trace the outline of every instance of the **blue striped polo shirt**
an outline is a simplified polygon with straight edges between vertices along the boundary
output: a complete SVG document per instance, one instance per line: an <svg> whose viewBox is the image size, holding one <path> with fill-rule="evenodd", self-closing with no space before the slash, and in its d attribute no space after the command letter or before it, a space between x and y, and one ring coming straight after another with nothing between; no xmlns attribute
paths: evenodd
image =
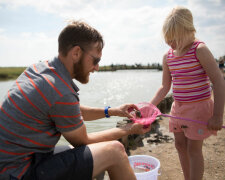
<svg viewBox="0 0 225 180"><path fill-rule="evenodd" d="M53 151L54 147L59 140L62 132L70 131L80 127L83 125L83 119L81 115L78 94L78 88L72 80L68 71L58 58L54 58L53 60L41 62L28 67L18 78L9 90L0 105L0 180L9 179L10 174L20 179L29 167L33 156L36 153L47 153Z"/></svg>

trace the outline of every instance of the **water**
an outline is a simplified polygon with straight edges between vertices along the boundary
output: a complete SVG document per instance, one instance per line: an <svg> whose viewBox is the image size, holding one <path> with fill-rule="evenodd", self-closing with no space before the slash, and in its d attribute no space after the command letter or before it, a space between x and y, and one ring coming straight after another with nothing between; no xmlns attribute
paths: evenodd
<svg viewBox="0 0 225 180"><path fill-rule="evenodd" d="M162 75L162 71L150 70L120 70L122 71L108 72L96 72L90 75L90 79L89 83L84 85L79 83L75 81L80 90L79 92L80 96L80 102L82 105L98 107L103 107L108 106L115 107L125 103L136 103L140 102L149 101L154 95L161 84ZM88 132L94 132L103 130L111 128L116 126L117 121L122 120L122 117L112 117L110 118L105 118L98 120L90 122L85 122ZM0 101L5 96L8 90L15 81L2 81L0 84ZM63 138L61 141L64 142Z"/></svg>
<svg viewBox="0 0 225 180"><path fill-rule="evenodd" d="M137 166L139 167L134 167L133 169L135 173L141 173L150 171L150 168L145 166Z"/></svg>

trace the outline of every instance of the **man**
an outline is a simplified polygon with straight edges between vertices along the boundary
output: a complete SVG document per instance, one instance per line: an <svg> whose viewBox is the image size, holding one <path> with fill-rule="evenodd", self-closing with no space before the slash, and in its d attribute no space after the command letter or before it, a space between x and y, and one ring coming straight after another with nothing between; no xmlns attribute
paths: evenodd
<svg viewBox="0 0 225 180"><path fill-rule="evenodd" d="M104 117L115 116L132 117L127 110L131 108L137 108L132 104L128 104L113 108L96 108L81 106L79 102L78 91L79 90L72 80L75 79L83 84L88 83L90 73L98 70L103 47L104 43L102 37L98 31L83 22L74 21L62 30L58 38L59 50L59 56L50 61L41 62L33 65L25 70L16 81L1 104L0 111L0 179L21 179L25 180L30 179L46 180L67 179L91 179L103 171L107 170L111 179L135 180L135 176L129 164L128 158L122 145L118 141L114 141L126 135L133 134L142 134L150 130L150 128L144 129L140 124L128 124L121 128L115 128L103 131L88 134L83 120L88 121L99 119ZM52 152L61 135L75 148L55 154Z"/></svg>

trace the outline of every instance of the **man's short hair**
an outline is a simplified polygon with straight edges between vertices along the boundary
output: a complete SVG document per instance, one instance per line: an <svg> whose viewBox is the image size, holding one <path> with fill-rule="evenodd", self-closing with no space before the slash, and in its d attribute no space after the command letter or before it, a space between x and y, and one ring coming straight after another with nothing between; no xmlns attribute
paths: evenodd
<svg viewBox="0 0 225 180"><path fill-rule="evenodd" d="M99 43L98 48L101 50L103 48L104 44L103 38L101 34L95 29L86 23L81 21L71 21L61 32L58 38L58 52L62 54L63 56L67 56L67 54L71 48L77 45L84 49L89 50L94 43Z"/></svg>

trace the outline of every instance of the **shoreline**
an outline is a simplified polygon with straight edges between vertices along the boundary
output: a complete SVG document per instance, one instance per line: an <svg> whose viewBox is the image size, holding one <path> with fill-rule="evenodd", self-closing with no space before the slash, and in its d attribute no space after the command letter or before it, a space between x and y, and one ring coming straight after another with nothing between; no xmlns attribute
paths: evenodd
<svg viewBox="0 0 225 180"><path fill-rule="evenodd" d="M133 65L114 65L112 66L100 66L98 72L114 72L118 70L156 70L160 71L162 70L162 66L160 65L141 65L137 66ZM19 77L19 75L28 67L0 67L0 81L15 80Z"/></svg>

